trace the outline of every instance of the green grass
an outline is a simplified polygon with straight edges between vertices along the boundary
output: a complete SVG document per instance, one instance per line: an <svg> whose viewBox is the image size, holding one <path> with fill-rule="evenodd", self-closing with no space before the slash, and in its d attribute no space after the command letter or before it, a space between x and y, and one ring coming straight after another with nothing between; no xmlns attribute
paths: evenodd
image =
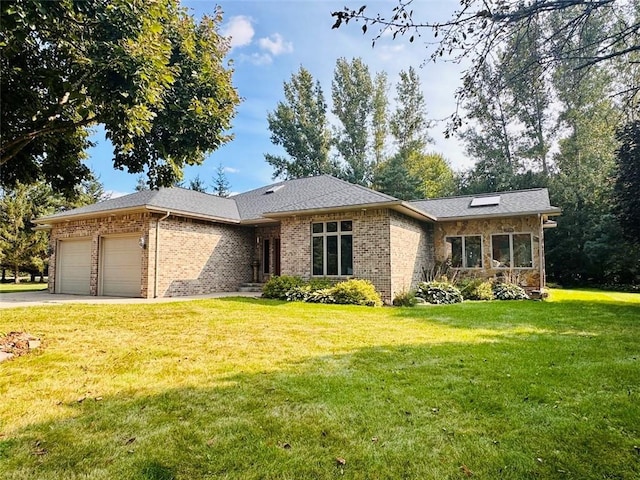
<svg viewBox="0 0 640 480"><path fill-rule="evenodd" d="M25 330L44 339L42 351L0 364L0 471L3 479L334 479L465 479L469 470L479 479L640 479L640 295L556 290L548 302L467 302L459 305L412 308L378 308L286 303L266 300L228 299L144 305L68 305L2 310L0 331Z"/></svg>
<svg viewBox="0 0 640 480"><path fill-rule="evenodd" d="M47 288L47 284L45 281L44 283L36 282L23 281L17 284L13 283L0 283L0 294L5 293L13 293L43 290Z"/></svg>

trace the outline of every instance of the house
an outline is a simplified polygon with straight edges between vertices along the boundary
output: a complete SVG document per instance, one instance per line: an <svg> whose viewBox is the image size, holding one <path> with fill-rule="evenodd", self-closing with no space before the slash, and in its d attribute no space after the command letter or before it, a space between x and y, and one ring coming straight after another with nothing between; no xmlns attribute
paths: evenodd
<svg viewBox="0 0 640 480"><path fill-rule="evenodd" d="M550 205L547 189L537 189L415 201L403 201L388 195L326 175L279 182L228 198L177 188L139 192L37 219L40 228L50 230L49 291L53 293L140 297L184 296L237 290L242 284L264 281L274 275L295 275L303 277L360 278L371 280L387 303L398 293L414 287L435 265L446 261L462 275L493 277L504 275L515 277L528 291L544 288L544 229L555 224L548 218L560 214L559 209Z"/></svg>

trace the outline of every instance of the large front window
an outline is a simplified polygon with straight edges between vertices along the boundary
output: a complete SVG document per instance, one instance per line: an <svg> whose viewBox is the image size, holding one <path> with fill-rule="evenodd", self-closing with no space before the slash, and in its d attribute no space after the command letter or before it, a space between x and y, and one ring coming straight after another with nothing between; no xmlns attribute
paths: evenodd
<svg viewBox="0 0 640 480"><path fill-rule="evenodd" d="M467 236L451 236L446 238L447 256L450 260L453 268L482 268L482 239L480 235L469 235Z"/></svg>
<svg viewBox="0 0 640 480"><path fill-rule="evenodd" d="M492 254L493 266L497 268L533 268L532 253L532 238L530 233L510 233L508 234L500 234L492 236Z"/></svg>
<svg viewBox="0 0 640 480"><path fill-rule="evenodd" d="M329 222L312 223L312 270L314 276L344 276L353 275L353 246L352 221L331 221Z"/></svg>

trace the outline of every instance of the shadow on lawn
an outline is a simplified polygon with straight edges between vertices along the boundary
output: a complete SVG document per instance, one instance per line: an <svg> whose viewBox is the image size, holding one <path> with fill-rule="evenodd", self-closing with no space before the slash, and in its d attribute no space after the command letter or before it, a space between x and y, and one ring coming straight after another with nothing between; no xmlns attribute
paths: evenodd
<svg viewBox="0 0 640 480"><path fill-rule="evenodd" d="M163 391L146 396L133 393L61 404L60 418L0 437L0 468L6 478L108 478L131 479L216 478L260 479L267 478L465 478L460 465L468 467L477 478L558 478L560 471L573 478L638 478L640 466L632 444L640 416L638 394L612 392L609 397L592 398L593 378L575 374L572 351L595 352L602 346L576 338L555 342L548 338L543 344L505 339L497 343L384 347L366 348L351 354L317 357L293 364L277 372L233 373L198 386ZM599 382L621 390L634 383L633 373L616 367L615 363L598 367Z"/></svg>

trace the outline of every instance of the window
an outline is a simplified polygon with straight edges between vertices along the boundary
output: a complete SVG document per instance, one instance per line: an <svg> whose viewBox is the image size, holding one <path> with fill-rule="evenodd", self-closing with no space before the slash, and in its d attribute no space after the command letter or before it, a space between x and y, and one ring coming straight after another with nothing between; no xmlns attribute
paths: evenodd
<svg viewBox="0 0 640 480"><path fill-rule="evenodd" d="M312 274L315 276L341 276L353 275L353 248L352 221L331 221L331 222L312 223Z"/></svg>
<svg viewBox="0 0 640 480"><path fill-rule="evenodd" d="M480 235L473 235L471 236L456 236L446 237L447 255L451 260L453 268L482 268L482 240Z"/></svg>
<svg viewBox="0 0 640 480"><path fill-rule="evenodd" d="M531 233L510 233L508 234L500 234L492 236L492 257L494 268L533 268L532 241Z"/></svg>

